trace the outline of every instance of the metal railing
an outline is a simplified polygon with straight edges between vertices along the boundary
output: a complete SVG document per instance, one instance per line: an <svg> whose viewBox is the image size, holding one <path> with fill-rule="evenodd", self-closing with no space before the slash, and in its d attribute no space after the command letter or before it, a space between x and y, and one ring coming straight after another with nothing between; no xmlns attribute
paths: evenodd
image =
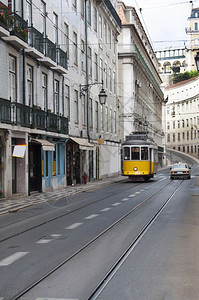
<svg viewBox="0 0 199 300"><path fill-rule="evenodd" d="M39 107L34 106L32 107L16 102L12 102L6 99L0 98L0 123L4 123L14 125L19 125L25 127L49 131L65 134L68 134L68 118L47 111L47 112L43 110Z"/></svg>
<svg viewBox="0 0 199 300"><path fill-rule="evenodd" d="M24 41L27 42L28 40L28 24L25 20L15 13L13 13L10 15L9 24L9 28L11 28L10 34L18 37Z"/></svg>
<svg viewBox="0 0 199 300"><path fill-rule="evenodd" d="M32 26L28 28L28 38L29 46L36 48L39 52L43 53L44 51L44 38L42 33L41 33Z"/></svg>
<svg viewBox="0 0 199 300"><path fill-rule="evenodd" d="M58 47L57 50L57 64L65 68L66 69L68 68L67 63L67 52L63 51L62 49Z"/></svg>
<svg viewBox="0 0 199 300"><path fill-rule="evenodd" d="M44 38L44 52L45 56L49 57L50 58L54 61L56 62L56 45L47 38Z"/></svg>
<svg viewBox="0 0 199 300"><path fill-rule="evenodd" d="M8 7L4 6L6 5L4 4L0 1L0 26L4 27L5 29L9 30L9 21L10 17L9 15L9 11Z"/></svg>
<svg viewBox="0 0 199 300"><path fill-rule="evenodd" d="M4 98L0 98L0 122L2 123L6 123L10 124L11 122L11 101L3 99Z"/></svg>

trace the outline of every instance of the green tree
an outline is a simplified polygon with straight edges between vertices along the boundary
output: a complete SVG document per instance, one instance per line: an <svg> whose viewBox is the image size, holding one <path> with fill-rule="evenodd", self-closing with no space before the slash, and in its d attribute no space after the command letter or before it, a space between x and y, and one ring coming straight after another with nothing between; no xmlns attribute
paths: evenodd
<svg viewBox="0 0 199 300"><path fill-rule="evenodd" d="M183 73L173 74L172 80L174 84L179 82L184 81L197 76L199 75L199 72L196 70L192 71L187 71Z"/></svg>

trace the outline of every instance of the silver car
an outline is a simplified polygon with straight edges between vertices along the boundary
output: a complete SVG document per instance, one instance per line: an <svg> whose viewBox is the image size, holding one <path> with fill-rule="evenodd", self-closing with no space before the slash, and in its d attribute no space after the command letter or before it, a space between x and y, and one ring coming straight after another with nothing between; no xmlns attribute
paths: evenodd
<svg viewBox="0 0 199 300"><path fill-rule="evenodd" d="M191 167L187 166L189 165L185 163L175 163L170 169L170 179L179 178L190 179L191 177L191 170L190 172Z"/></svg>

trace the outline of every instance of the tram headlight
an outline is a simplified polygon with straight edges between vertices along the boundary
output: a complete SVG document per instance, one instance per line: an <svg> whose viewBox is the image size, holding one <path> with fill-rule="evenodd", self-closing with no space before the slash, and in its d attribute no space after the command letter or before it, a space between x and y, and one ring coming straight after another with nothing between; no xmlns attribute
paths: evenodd
<svg viewBox="0 0 199 300"><path fill-rule="evenodd" d="M139 169L136 167L134 167L134 171L137 171Z"/></svg>

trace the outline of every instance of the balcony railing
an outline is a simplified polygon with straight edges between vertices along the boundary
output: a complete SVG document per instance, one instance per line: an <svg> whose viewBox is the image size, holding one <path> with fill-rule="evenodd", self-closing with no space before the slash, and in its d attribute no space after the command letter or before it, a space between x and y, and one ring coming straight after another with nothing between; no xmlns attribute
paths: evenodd
<svg viewBox="0 0 199 300"><path fill-rule="evenodd" d="M0 98L0 123L4 123L14 125L19 125L23 127L33 128L41 130L50 131L64 134L68 134L68 119L62 116L60 116L51 112L47 112L36 106L32 107L19 103L10 101L2 98Z"/></svg>
<svg viewBox="0 0 199 300"><path fill-rule="evenodd" d="M30 127L30 107L20 103L14 102L12 103L13 113L13 123L20 125L24 127Z"/></svg>
<svg viewBox="0 0 199 300"><path fill-rule="evenodd" d="M10 124L11 122L11 101L0 98L0 121L1 123L5 123Z"/></svg>
<svg viewBox="0 0 199 300"><path fill-rule="evenodd" d="M9 24L10 12L8 8L9 7L6 7L0 0L0 26L4 27L5 29L9 30Z"/></svg>
<svg viewBox="0 0 199 300"><path fill-rule="evenodd" d="M44 52L45 56L49 57L50 58L54 61L56 62L56 45L47 38L44 38Z"/></svg>
<svg viewBox="0 0 199 300"><path fill-rule="evenodd" d="M30 46L36 48L39 52L43 53L44 51L44 41L43 34L41 33L33 27L32 26L28 28L28 41Z"/></svg>
<svg viewBox="0 0 199 300"><path fill-rule="evenodd" d="M67 52L63 51L61 48L57 48L57 64L58 64L66 69L67 69Z"/></svg>
<svg viewBox="0 0 199 300"><path fill-rule="evenodd" d="M9 24L9 28L11 28L11 30L10 34L18 37L24 41L27 42L28 40L28 23L18 15L15 13L14 13L10 15Z"/></svg>
<svg viewBox="0 0 199 300"><path fill-rule="evenodd" d="M32 119L31 127L36 127L34 128L45 130L46 128L46 112L39 108L33 107L32 112L33 112Z"/></svg>
<svg viewBox="0 0 199 300"><path fill-rule="evenodd" d="M62 116L58 117L60 118L60 133L67 134L68 134L68 119Z"/></svg>

